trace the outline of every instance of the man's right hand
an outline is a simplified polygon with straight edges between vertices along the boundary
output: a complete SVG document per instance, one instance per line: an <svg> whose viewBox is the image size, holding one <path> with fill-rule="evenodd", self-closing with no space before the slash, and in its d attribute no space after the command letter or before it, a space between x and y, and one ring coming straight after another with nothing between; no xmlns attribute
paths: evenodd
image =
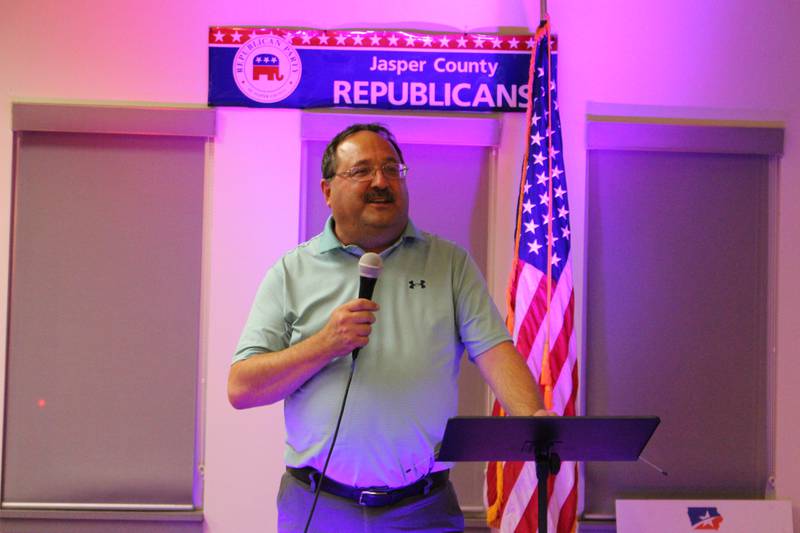
<svg viewBox="0 0 800 533"><path fill-rule="evenodd" d="M270 404L285 398L323 368L334 357L346 355L368 343L372 325L376 319L375 313L380 308L375 302L365 299L354 299L333 310L327 323L320 331L304 340L281 351L254 355L231 366L228 381L228 395L230 403L238 409Z"/></svg>
<svg viewBox="0 0 800 533"><path fill-rule="evenodd" d="M349 301L333 310L327 323L318 334L320 341L331 358L348 354L357 348L361 348L368 344L371 331L371 324L377 320L375 314L379 309L378 304L368 299L359 298Z"/></svg>

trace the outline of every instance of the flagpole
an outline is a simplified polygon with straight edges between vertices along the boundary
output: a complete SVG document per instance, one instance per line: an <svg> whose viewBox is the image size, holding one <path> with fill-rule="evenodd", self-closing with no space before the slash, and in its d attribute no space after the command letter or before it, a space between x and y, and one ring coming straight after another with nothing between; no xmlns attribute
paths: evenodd
<svg viewBox="0 0 800 533"><path fill-rule="evenodd" d="M546 117L547 123L546 135L548 184L547 195L548 200L547 211L547 259L546 270L547 282L545 324L545 334L540 375L540 383L544 389L544 403L546 409L553 410L553 381L550 363L551 327L552 275L554 238L553 237L553 176L552 172L553 156L551 89L550 50L550 27L546 26L544 34L544 41L547 53L547 71L544 77L544 83L547 105Z"/></svg>
<svg viewBox="0 0 800 533"><path fill-rule="evenodd" d="M548 15L547 10L547 0L540 0L540 21L544 21Z"/></svg>

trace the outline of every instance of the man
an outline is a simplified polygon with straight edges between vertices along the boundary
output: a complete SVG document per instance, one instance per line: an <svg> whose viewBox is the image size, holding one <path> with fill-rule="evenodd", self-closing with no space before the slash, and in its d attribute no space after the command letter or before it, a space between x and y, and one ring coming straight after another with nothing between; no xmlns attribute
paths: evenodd
<svg viewBox="0 0 800 533"><path fill-rule="evenodd" d="M463 531L463 518L446 472L450 465L434 462L447 419L456 414L458 368L464 348L508 413L514 415L546 414L535 384L521 356L515 350L475 264L464 250L449 242L416 229L408 217L407 167L393 135L377 124L355 124L337 135L325 149L321 190L332 213L322 233L288 253L270 269L260 287L231 367L228 384L229 400L235 408L248 408L284 400L287 473L283 476L278 501L280 532L302 532L330 445L351 364L350 352L360 347L347 405L311 529L315 531ZM358 299L358 258L365 252L379 253L385 263L372 299Z"/></svg>

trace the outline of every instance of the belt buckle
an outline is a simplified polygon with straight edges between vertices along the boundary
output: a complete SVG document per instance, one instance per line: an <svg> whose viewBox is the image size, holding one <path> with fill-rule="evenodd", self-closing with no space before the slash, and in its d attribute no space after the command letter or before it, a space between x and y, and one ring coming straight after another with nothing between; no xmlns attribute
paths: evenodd
<svg viewBox="0 0 800 533"><path fill-rule="evenodd" d="M363 490L359 495L357 503L361 506L379 506L383 504L375 502L380 497L386 496L390 493L387 491Z"/></svg>

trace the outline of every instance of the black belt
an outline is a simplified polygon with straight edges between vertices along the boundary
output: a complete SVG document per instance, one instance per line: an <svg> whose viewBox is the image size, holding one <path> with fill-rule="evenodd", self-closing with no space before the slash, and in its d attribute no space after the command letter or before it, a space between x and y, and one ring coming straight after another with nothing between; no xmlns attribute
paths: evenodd
<svg viewBox="0 0 800 533"><path fill-rule="evenodd" d="M442 470L428 475L412 484L397 488L358 488L343 484L326 477L322 483L321 490L334 495L352 500L363 506L372 507L380 507L390 505L409 497L417 495L426 495L433 490L445 485L449 478L449 470ZM310 467L296 468L287 466L287 472L296 479L310 486L313 492L319 482L320 474L316 469Z"/></svg>

